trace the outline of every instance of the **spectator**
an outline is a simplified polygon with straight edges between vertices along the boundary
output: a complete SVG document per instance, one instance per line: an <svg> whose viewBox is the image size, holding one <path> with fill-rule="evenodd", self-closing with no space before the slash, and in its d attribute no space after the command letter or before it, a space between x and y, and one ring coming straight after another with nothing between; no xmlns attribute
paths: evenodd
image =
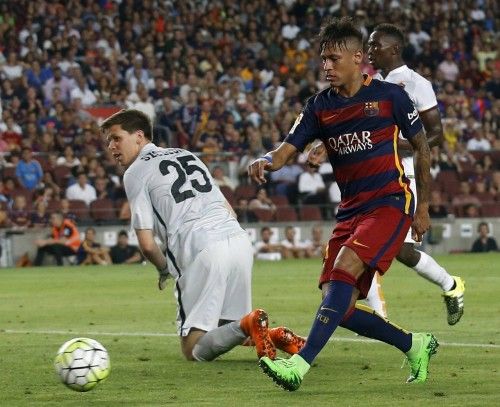
<svg viewBox="0 0 500 407"><path fill-rule="evenodd" d="M45 102L50 106L54 104L57 100L68 102L69 100L70 93L73 87L72 82L68 78L63 75L62 68L56 67L53 73L53 77L47 80L44 85L43 88L45 98Z"/></svg>
<svg viewBox="0 0 500 407"><path fill-rule="evenodd" d="M212 176L216 185L220 187L224 186L229 188L233 191L235 190L236 186L234 182L226 175L225 176L224 170L220 165L216 165L213 169L212 172Z"/></svg>
<svg viewBox="0 0 500 407"><path fill-rule="evenodd" d="M156 114L155 108L148 93L147 88L143 83L138 83L136 89L136 93L132 93L129 97L127 103L127 107L132 109L136 109L141 111L148 115L153 123L155 122Z"/></svg>
<svg viewBox="0 0 500 407"><path fill-rule="evenodd" d="M23 63L18 61L18 56L16 52L12 50L8 54L6 63L1 67L1 73L2 79L16 80L22 77L23 71Z"/></svg>
<svg viewBox="0 0 500 407"><path fill-rule="evenodd" d="M444 79L448 81L455 82L459 74L459 69L457 65L453 59L453 55L451 51L447 51L445 54L445 59L438 65L437 70L442 74Z"/></svg>
<svg viewBox="0 0 500 407"><path fill-rule="evenodd" d="M71 206L69 200L65 198L64 198L60 200L60 211L64 218L76 223L78 219L77 215L71 210Z"/></svg>
<svg viewBox="0 0 500 407"><path fill-rule="evenodd" d="M0 131L1 139L7 146L6 151L19 151L21 148L22 134L22 130L20 126L15 122L13 116L7 116L4 123L0 121Z"/></svg>
<svg viewBox="0 0 500 407"><path fill-rule="evenodd" d="M35 211L31 213L30 222L30 226L34 228L46 228L49 224L49 215L47 212L47 205L44 201L40 201L35 204Z"/></svg>
<svg viewBox="0 0 500 407"><path fill-rule="evenodd" d="M77 264L82 265L93 265L91 264L106 265L111 264L110 252L109 248L101 246L102 245L95 241L95 228L90 227L85 230L85 237L78 249L76 254L77 258Z"/></svg>
<svg viewBox="0 0 500 407"><path fill-rule="evenodd" d="M61 213L56 212L51 215L50 220L52 227L50 238L36 240L35 243L38 248L34 266L41 266L44 260L45 254L50 254L54 256L58 266L63 266L63 257L71 256L75 255L80 245L80 239L78 230L75 224L68 219L65 219Z"/></svg>
<svg viewBox="0 0 500 407"><path fill-rule="evenodd" d="M256 197L249 202L248 208L251 212L256 209L269 211L273 216L276 212L276 207L272 200L268 197L267 192L264 188L260 188L257 192Z"/></svg>
<svg viewBox="0 0 500 407"><path fill-rule="evenodd" d="M218 129L216 120L208 119L205 129L201 134L196 144L196 150L201 151L207 153L211 153L215 152L222 151L224 143L224 138Z"/></svg>
<svg viewBox="0 0 500 407"><path fill-rule="evenodd" d="M93 105L96 103L97 99L94 93L90 89L87 82L86 78L80 73L77 77L76 82L77 86L72 89L70 93L70 100L72 101L75 99L80 99L83 107L88 107Z"/></svg>
<svg viewBox="0 0 500 407"><path fill-rule="evenodd" d="M489 225L485 222L481 222L478 226L478 232L479 236L474 242L471 249L471 252L476 253L480 253L494 251L498 251L498 246L496 240L492 237L489 236Z"/></svg>
<svg viewBox="0 0 500 407"><path fill-rule="evenodd" d="M468 204L463 207L463 214L462 212L463 217L468 218L476 218L480 216L480 209L479 205L474 204L470 203L472 204Z"/></svg>
<svg viewBox="0 0 500 407"><path fill-rule="evenodd" d="M25 195L18 195L14 198L12 207L9 214L10 219L12 223L12 227L16 229L20 229L22 230L28 228L30 225L30 218L27 201Z"/></svg>
<svg viewBox="0 0 500 407"><path fill-rule="evenodd" d="M442 201L441 192L434 190L431 193L429 211L430 218L436 219L441 218L446 218L448 215L447 207L443 205Z"/></svg>
<svg viewBox="0 0 500 407"><path fill-rule="evenodd" d="M127 231L121 230L118 234L117 244L111 247L110 254L113 264L130 264L139 263L143 261L143 257L139 250L136 246L129 245L129 240Z"/></svg>
<svg viewBox="0 0 500 407"><path fill-rule="evenodd" d="M0 207L0 229L5 229L10 228L12 227L12 223L9 216L8 215L7 211L4 208Z"/></svg>
<svg viewBox="0 0 500 407"><path fill-rule="evenodd" d="M491 149L491 145L489 141L484 136L481 130L476 130L474 133L474 138L471 138L467 143L467 150L472 151L490 151Z"/></svg>
<svg viewBox="0 0 500 407"><path fill-rule="evenodd" d="M281 244L272 241L273 232L270 227L266 226L261 228L260 234L261 240L256 242L254 246L255 255L257 259L264 260L281 260L283 256L284 252L284 248Z"/></svg>
<svg viewBox="0 0 500 407"><path fill-rule="evenodd" d="M307 257L319 257L323 258L325 256L327 243L323 240L323 230L322 226L318 224L313 226L311 230L311 240L307 240L303 243L306 249Z"/></svg>
<svg viewBox="0 0 500 407"><path fill-rule="evenodd" d="M481 203L478 198L472 195L470 185L468 181L462 181L460 184L460 193L455 196L452 201L453 206L460 216L466 208L466 206L471 206L480 207Z"/></svg>
<svg viewBox="0 0 500 407"><path fill-rule="evenodd" d="M97 177L94 181L94 187L96 191L96 199L105 199L105 198L114 200L114 187L110 181L106 178L102 177Z"/></svg>
<svg viewBox="0 0 500 407"><path fill-rule="evenodd" d="M248 223L257 222L258 219L252 211L250 211L248 207L249 203L248 199L239 197L237 202L233 209L235 211L237 218L240 223Z"/></svg>
<svg viewBox="0 0 500 407"><path fill-rule="evenodd" d="M296 236L296 229L292 226L287 226L285 229L285 238L280 242L283 247L283 254L286 259L291 257L296 258L303 258L308 254L305 247L304 243L299 241Z"/></svg>
<svg viewBox="0 0 500 407"><path fill-rule="evenodd" d="M319 173L317 169L311 166L306 166L306 170L299 175L298 180L298 191L301 195L303 204L316 204L320 205L325 204L327 200L326 195L326 187L322 177Z"/></svg>
<svg viewBox="0 0 500 407"><path fill-rule="evenodd" d="M19 162L16 167L16 176L20 185L28 190L32 191L38 186L42 179L43 175L43 171L41 167L40 163L32 158L32 152L30 148L26 147L22 149L22 158Z"/></svg>
<svg viewBox="0 0 500 407"><path fill-rule="evenodd" d="M64 151L63 155L57 158L56 164L59 165L66 166L70 168L76 167L80 165L81 163L80 161L75 155L73 147L70 145L66 145L64 149Z"/></svg>
<svg viewBox="0 0 500 407"><path fill-rule="evenodd" d="M297 181L299 176L303 171L300 165L296 163L294 158L291 158L281 169L270 174L270 178L275 195L283 195L288 197L289 202L294 203L296 202L297 188Z"/></svg>
<svg viewBox="0 0 500 407"><path fill-rule="evenodd" d="M70 200L83 200L88 206L93 200L97 199L96 190L93 186L89 184L87 176L84 172L80 172L77 176L77 182L67 188L66 193L66 198Z"/></svg>

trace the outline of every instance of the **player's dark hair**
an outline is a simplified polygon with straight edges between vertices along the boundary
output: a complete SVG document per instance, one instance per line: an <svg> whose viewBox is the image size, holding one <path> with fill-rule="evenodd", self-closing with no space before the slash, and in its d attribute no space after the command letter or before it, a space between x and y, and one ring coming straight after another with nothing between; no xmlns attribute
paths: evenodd
<svg viewBox="0 0 500 407"><path fill-rule="evenodd" d="M340 19L334 18L327 22L327 24L321 28L319 35L319 40L320 52L322 52L326 46L332 46L338 48L347 47L347 41L354 39L358 42L360 47L362 47L363 40L363 36L360 30L356 27L352 18L348 17L343 17Z"/></svg>
<svg viewBox="0 0 500 407"><path fill-rule="evenodd" d="M378 25L374 28L374 31L377 31L382 33L393 38L395 40L396 40L401 49L403 49L405 42L405 38L403 32L395 25L387 23L383 23Z"/></svg>
<svg viewBox="0 0 500 407"><path fill-rule="evenodd" d="M115 125L120 125L122 129L130 133L139 130L143 131L144 135L148 140L152 141L152 126L150 118L144 113L135 109L122 109L105 120L100 126L101 132L104 132Z"/></svg>
<svg viewBox="0 0 500 407"><path fill-rule="evenodd" d="M120 230L118 234L118 236L124 236L128 237L128 234L126 230Z"/></svg>

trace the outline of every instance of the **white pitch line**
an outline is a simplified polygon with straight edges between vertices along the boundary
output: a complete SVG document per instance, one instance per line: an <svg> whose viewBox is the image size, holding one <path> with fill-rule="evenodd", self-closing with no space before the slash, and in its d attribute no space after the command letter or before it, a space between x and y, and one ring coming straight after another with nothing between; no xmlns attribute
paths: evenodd
<svg viewBox="0 0 500 407"><path fill-rule="evenodd" d="M88 331L46 330L26 330L4 329L0 329L0 334L35 334L58 335L75 335L82 334L90 336L107 336L130 337L176 337L179 335L172 333L138 332L110 332ZM466 343L438 341L440 345L456 347L492 348L499 349L500 345L498 344ZM381 344L382 342L376 340L363 338L333 337L328 341L341 342L353 342L364 343Z"/></svg>

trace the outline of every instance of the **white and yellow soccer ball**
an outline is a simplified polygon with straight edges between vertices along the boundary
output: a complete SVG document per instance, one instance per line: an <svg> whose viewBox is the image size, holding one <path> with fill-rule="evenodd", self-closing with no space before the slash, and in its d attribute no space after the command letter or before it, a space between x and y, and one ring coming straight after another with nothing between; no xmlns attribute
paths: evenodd
<svg viewBox="0 0 500 407"><path fill-rule="evenodd" d="M85 392L91 390L100 382L106 379L110 372L110 360L107 350L97 340L86 338L74 338L63 344L58 351L55 360L55 365L56 371L63 383L70 388L76 391Z"/></svg>

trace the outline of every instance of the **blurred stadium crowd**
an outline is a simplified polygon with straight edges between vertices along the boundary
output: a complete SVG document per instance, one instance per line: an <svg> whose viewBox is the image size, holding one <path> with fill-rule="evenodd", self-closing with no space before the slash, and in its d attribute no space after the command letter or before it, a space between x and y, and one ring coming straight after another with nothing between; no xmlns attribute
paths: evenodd
<svg viewBox="0 0 500 407"><path fill-rule="evenodd" d="M242 221L281 221L330 219L340 195L327 164L318 171L305 168L303 155L272 176L264 191L247 184L246 165L283 140L308 97L329 85L324 82L315 37L323 20L331 16L353 15L367 38L377 23L392 22L404 29L408 41L403 55L408 65L433 82L442 115L445 143L432 151L432 217L461 216L500 216L500 114L499 3L493 0L438 1L386 0L307 1L303 0L250 0L241 2L230 0L64 0L20 0L0 3L0 145L1 161L0 202L0 227L20 228L46 226L50 212L58 210L81 223L126 222L129 214L120 178L121 172L107 152L97 127L103 113L126 107L140 109L152 117L157 145L184 147L200 153ZM374 73L367 60L363 70Z"/></svg>

